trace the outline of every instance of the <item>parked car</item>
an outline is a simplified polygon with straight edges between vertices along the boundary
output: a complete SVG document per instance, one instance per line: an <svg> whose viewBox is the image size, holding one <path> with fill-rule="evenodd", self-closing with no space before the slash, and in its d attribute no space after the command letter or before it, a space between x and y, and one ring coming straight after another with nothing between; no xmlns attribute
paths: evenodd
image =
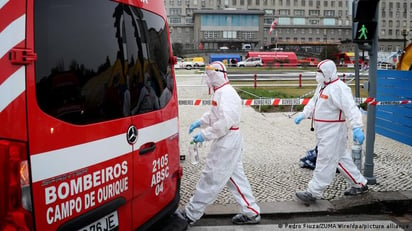
<svg viewBox="0 0 412 231"><path fill-rule="evenodd" d="M248 51L252 49L252 48L251 44L243 44L242 46L242 50L247 50Z"/></svg>
<svg viewBox="0 0 412 231"><path fill-rule="evenodd" d="M202 57L193 57L191 58L186 58L184 59L182 64L182 68L188 69L189 70L193 68L197 68L204 67L205 65L204 58Z"/></svg>
<svg viewBox="0 0 412 231"><path fill-rule="evenodd" d="M259 57L251 57L237 63L237 67L261 67L263 66L263 62L261 58Z"/></svg>
<svg viewBox="0 0 412 231"><path fill-rule="evenodd" d="M183 65L183 58L179 57L175 57L177 58L177 61L175 65L174 63L174 68L176 69L180 69L184 68Z"/></svg>
<svg viewBox="0 0 412 231"><path fill-rule="evenodd" d="M189 70L193 68L194 68L194 64L191 59L184 59L182 62L182 68Z"/></svg>
<svg viewBox="0 0 412 231"><path fill-rule="evenodd" d="M203 57L193 57L191 61L193 62L195 68L203 67L205 66L205 62Z"/></svg>

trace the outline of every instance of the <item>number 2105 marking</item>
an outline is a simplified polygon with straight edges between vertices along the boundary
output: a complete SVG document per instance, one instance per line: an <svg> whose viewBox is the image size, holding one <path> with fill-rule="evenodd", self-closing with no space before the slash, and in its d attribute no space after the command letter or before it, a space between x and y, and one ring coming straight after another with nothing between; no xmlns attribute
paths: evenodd
<svg viewBox="0 0 412 231"><path fill-rule="evenodd" d="M153 168L152 172L154 173L159 170L163 168L168 165L168 154L166 154L156 160L153 160Z"/></svg>

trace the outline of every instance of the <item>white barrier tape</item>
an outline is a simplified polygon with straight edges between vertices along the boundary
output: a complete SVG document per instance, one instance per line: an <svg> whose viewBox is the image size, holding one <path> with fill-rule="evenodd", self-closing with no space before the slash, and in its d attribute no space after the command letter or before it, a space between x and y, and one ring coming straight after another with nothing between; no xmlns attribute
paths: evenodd
<svg viewBox="0 0 412 231"><path fill-rule="evenodd" d="M309 102L310 98L288 98L284 99L278 98L267 98L263 99L243 99L242 104L246 106L255 106L260 105L258 106L268 105L272 106L287 105L305 105ZM378 101L374 98L355 98L355 102L361 103L365 103L369 105L393 105L408 104L412 104L412 100L390 101ZM207 105L211 105L211 99L184 99L179 101L179 105L190 105L194 106Z"/></svg>
<svg viewBox="0 0 412 231"><path fill-rule="evenodd" d="M246 99L242 100L242 104L246 106L263 105L279 106L280 105L305 105L309 102L310 98L296 98L282 99L278 98L270 99L266 98L264 99ZM182 99L184 100L179 100L179 105L191 105L195 106L206 105L211 105L211 100L199 99Z"/></svg>
<svg viewBox="0 0 412 231"><path fill-rule="evenodd" d="M412 104L412 100L408 100L392 101L377 101L376 98L368 98L363 102L369 105L374 105L372 106L379 105L395 105L408 104Z"/></svg>

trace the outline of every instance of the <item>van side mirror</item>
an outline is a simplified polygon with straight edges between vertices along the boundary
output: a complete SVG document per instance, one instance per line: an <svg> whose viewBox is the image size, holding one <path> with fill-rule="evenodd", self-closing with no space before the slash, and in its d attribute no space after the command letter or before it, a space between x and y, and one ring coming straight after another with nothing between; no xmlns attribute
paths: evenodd
<svg viewBox="0 0 412 231"><path fill-rule="evenodd" d="M173 65L177 64L177 56L173 56L169 59L171 59L171 65Z"/></svg>

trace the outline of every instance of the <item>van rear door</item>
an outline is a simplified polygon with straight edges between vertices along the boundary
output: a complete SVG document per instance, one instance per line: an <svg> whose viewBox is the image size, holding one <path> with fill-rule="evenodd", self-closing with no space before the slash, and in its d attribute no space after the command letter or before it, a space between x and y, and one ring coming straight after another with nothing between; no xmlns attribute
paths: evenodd
<svg viewBox="0 0 412 231"><path fill-rule="evenodd" d="M30 48L36 50L37 58L35 65L27 66L27 98L28 132L35 225L37 230L77 230L83 228L91 230L101 227L117 228L130 231L132 219L131 206L134 171L130 131L132 123L131 117L124 113L124 99L127 86L127 65L125 65L122 38L118 36L122 28L113 15L123 8L122 4L110 1L64 1L45 0L30 2L28 9L34 8L34 14L28 14L29 30L34 30L34 34L29 32Z"/></svg>
<svg viewBox="0 0 412 231"><path fill-rule="evenodd" d="M133 186L133 227L139 227L143 224L150 225L156 217L173 212L176 208L179 197L179 162L177 97L174 77L172 71L172 54L170 45L166 20L160 13L147 10L130 8L124 11L123 19L125 27L127 46L127 59L130 67L129 84L131 92L130 113L132 117L132 123L136 129L136 140L133 146L133 167L135 171ZM161 3L151 1L151 10L164 8ZM158 99L159 104L155 103Z"/></svg>

